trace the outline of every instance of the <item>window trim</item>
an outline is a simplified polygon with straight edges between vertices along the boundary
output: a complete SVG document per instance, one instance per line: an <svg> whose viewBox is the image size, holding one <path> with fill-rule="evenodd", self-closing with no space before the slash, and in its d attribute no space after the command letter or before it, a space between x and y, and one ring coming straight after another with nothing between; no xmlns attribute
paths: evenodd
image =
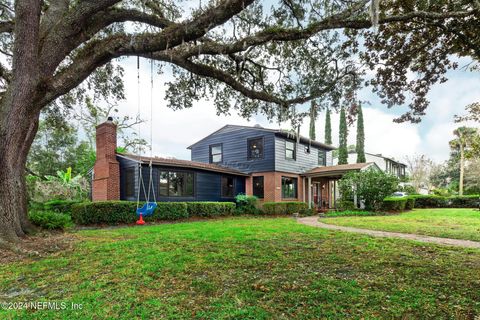
<svg viewBox="0 0 480 320"><path fill-rule="evenodd" d="M221 198L226 198L230 199L235 197L236 191L236 180L234 176L224 175L222 175L220 179L221 179ZM232 185L232 196L225 195L224 192L224 187L223 183L224 179L228 179L230 178L233 180Z"/></svg>
<svg viewBox="0 0 480 320"><path fill-rule="evenodd" d="M297 199L298 199L298 177L282 176L281 179L281 194L282 200ZM291 179L296 182L294 184L295 186L295 193L294 197L284 197L284 179Z"/></svg>
<svg viewBox="0 0 480 320"><path fill-rule="evenodd" d="M285 140L285 159L288 160L292 161L296 161L296 155L297 143L294 141L289 140ZM292 149L287 149L287 142L289 142L293 143L293 158L291 158L287 157L287 150L291 150Z"/></svg>
<svg viewBox="0 0 480 320"><path fill-rule="evenodd" d="M195 171L181 170L174 170L166 169L160 168L162 169L158 169L158 193L159 197L174 198L195 198L197 190L196 189L196 182L197 176ZM192 195L171 195L170 192L170 173L180 173L191 174L193 175L192 184L193 190ZM160 192L160 180L161 180L160 176L162 172L166 172L167 174L167 184L166 188L167 192L167 195L162 195Z"/></svg>
<svg viewBox="0 0 480 320"><path fill-rule="evenodd" d="M258 175L260 176L253 176L252 179L252 195L256 196L259 199L264 199L265 193L265 177L262 175ZM255 181L254 183L255 178L262 178L262 197L259 196L255 194Z"/></svg>
<svg viewBox="0 0 480 320"><path fill-rule="evenodd" d="M265 155L265 136L259 136L255 137L252 137L247 139L247 160L260 160L264 159ZM249 148L250 144L250 141L254 140L258 140L261 139L262 141L262 156L258 158L252 158L251 155Z"/></svg>
<svg viewBox="0 0 480 320"><path fill-rule="evenodd" d="M223 163L223 143L217 143L219 144L215 144L209 145L209 163L217 164L219 163ZM212 155L212 150L214 147L218 147L219 145L221 150L220 153L215 154L216 155L220 154L221 156L221 160L218 162L213 162L213 158L214 154L213 154Z"/></svg>

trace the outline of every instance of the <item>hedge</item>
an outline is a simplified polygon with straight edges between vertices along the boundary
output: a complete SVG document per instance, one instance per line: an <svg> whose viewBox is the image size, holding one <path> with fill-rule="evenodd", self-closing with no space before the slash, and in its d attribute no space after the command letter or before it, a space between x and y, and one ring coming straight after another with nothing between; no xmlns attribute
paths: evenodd
<svg viewBox="0 0 480 320"><path fill-rule="evenodd" d="M208 217L234 215L236 206L234 202L186 202L188 212L189 216Z"/></svg>
<svg viewBox="0 0 480 320"><path fill-rule="evenodd" d="M407 196L407 201L405 206L405 210L413 210L415 208L415 204L416 202L415 198L409 196L408 198Z"/></svg>
<svg viewBox="0 0 480 320"><path fill-rule="evenodd" d="M308 205L304 202L265 202L262 207L263 213L267 215L280 214L287 214L299 213L303 215L309 214L311 210L309 210Z"/></svg>
<svg viewBox="0 0 480 320"><path fill-rule="evenodd" d="M138 219L136 213L137 203L130 201L105 201L101 202L89 202L79 203L72 205L72 217L75 223L83 225L96 224L110 224L133 223ZM143 218L147 221L156 221L185 219L191 216L206 217L211 217L235 214L235 203L229 202L159 202L152 216Z"/></svg>
<svg viewBox="0 0 480 320"><path fill-rule="evenodd" d="M415 199L415 207L418 208L478 208L480 205L480 195L469 195L459 196L445 197L434 195L412 195L408 197Z"/></svg>
<svg viewBox="0 0 480 320"><path fill-rule="evenodd" d="M401 211L405 210L407 203L407 198L391 197L387 198L385 198L382 203L382 210L389 211Z"/></svg>
<svg viewBox="0 0 480 320"><path fill-rule="evenodd" d="M60 229L62 230L72 226L73 225L71 217L69 215L55 212L51 211L30 211L28 215L29 215L29 219L33 224L45 229L53 230L54 229Z"/></svg>
<svg viewBox="0 0 480 320"><path fill-rule="evenodd" d="M45 210L53 211L58 213L62 213L66 214L71 215L72 207L74 205L82 202L83 201L67 200L54 200L46 202L42 205Z"/></svg>

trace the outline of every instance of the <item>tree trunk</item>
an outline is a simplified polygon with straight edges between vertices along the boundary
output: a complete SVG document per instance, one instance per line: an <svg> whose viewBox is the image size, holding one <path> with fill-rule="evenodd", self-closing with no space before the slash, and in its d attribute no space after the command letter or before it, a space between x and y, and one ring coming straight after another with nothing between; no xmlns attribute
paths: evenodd
<svg viewBox="0 0 480 320"><path fill-rule="evenodd" d="M463 194L464 175L464 161L465 163L464 154L464 148L463 141L461 141L460 146L460 169L459 188L459 195L462 196Z"/></svg>
<svg viewBox="0 0 480 320"><path fill-rule="evenodd" d="M26 107L16 107L3 105L0 114L2 117L0 124L0 221L0 246L5 246L6 243L18 242L19 238L23 236L34 229L28 219L27 208L25 173L27 155L38 128L39 112L32 113L32 110Z"/></svg>

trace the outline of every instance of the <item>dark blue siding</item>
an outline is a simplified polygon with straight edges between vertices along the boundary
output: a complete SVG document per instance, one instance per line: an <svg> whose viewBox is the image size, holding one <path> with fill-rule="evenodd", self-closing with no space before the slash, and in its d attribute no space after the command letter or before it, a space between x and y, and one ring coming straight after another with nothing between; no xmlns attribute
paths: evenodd
<svg viewBox="0 0 480 320"><path fill-rule="evenodd" d="M179 167L169 167L153 166L152 171L153 188L150 189L150 201L154 201L153 192L155 192L156 200L160 202L197 201L234 201L234 198L223 198L221 194L221 180L222 176L227 176L234 177L235 181L235 195L241 193L245 193L245 176L240 176L230 175L202 170ZM150 175L150 170L148 165L143 165L142 168L143 187L139 181L138 166L136 162L118 157L120 164L121 200L136 201L139 188L140 186L140 201L146 201L149 187ZM167 171L190 172L194 172L194 197L170 197L160 196L159 189L159 173L164 170ZM123 170L130 167L134 167L136 171L135 177L135 196L129 198L125 197L125 175L122 174Z"/></svg>
<svg viewBox="0 0 480 320"><path fill-rule="evenodd" d="M209 156L209 145L222 144L223 148L223 161L220 165L236 169L244 173L263 172L274 171L275 165L275 136L273 132L269 132L261 129L255 128L233 127L226 126L220 130L191 147L191 160L194 161L207 163L210 161ZM264 137L264 159L248 160L247 155L247 140L256 137Z"/></svg>
<svg viewBox="0 0 480 320"><path fill-rule="evenodd" d="M286 159L285 156L285 143L286 139L282 137L276 137L275 142L275 170L277 171L293 173L302 173L306 171L310 170L319 166L318 162L318 158L319 148L312 146L310 149L310 153L305 153L305 148L309 144L296 143L296 160ZM327 151L327 166L331 164L331 152ZM295 141L294 139L289 141Z"/></svg>

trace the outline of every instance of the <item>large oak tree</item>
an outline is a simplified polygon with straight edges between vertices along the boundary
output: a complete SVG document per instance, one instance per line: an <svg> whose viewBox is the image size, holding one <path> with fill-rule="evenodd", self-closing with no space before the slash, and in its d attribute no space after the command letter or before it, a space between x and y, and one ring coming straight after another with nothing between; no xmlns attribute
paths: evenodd
<svg viewBox="0 0 480 320"><path fill-rule="evenodd" d="M17 241L30 230L26 207L24 174L27 155L37 130L41 111L53 104L61 104L64 98L90 81L95 74L116 59L126 56L139 56L172 66L175 78L167 91L167 102L174 108L190 107L194 101L209 96L221 114L235 108L245 117L259 112L271 117L298 119L304 115L293 107L316 98L335 108L350 104L353 91L363 84L362 67L371 66L377 76L369 81L389 104L411 102L411 110L402 120L416 120L426 107L425 94L431 84L442 80L442 74L454 64L448 60L450 54L478 56L479 1L398 1L358 0L281 0L274 3L249 0L183 1L161 0L21 0L15 1L1 0L0 8L0 245ZM417 80L409 80L406 75L409 70L418 74ZM406 90L413 94L413 98L406 101Z"/></svg>

